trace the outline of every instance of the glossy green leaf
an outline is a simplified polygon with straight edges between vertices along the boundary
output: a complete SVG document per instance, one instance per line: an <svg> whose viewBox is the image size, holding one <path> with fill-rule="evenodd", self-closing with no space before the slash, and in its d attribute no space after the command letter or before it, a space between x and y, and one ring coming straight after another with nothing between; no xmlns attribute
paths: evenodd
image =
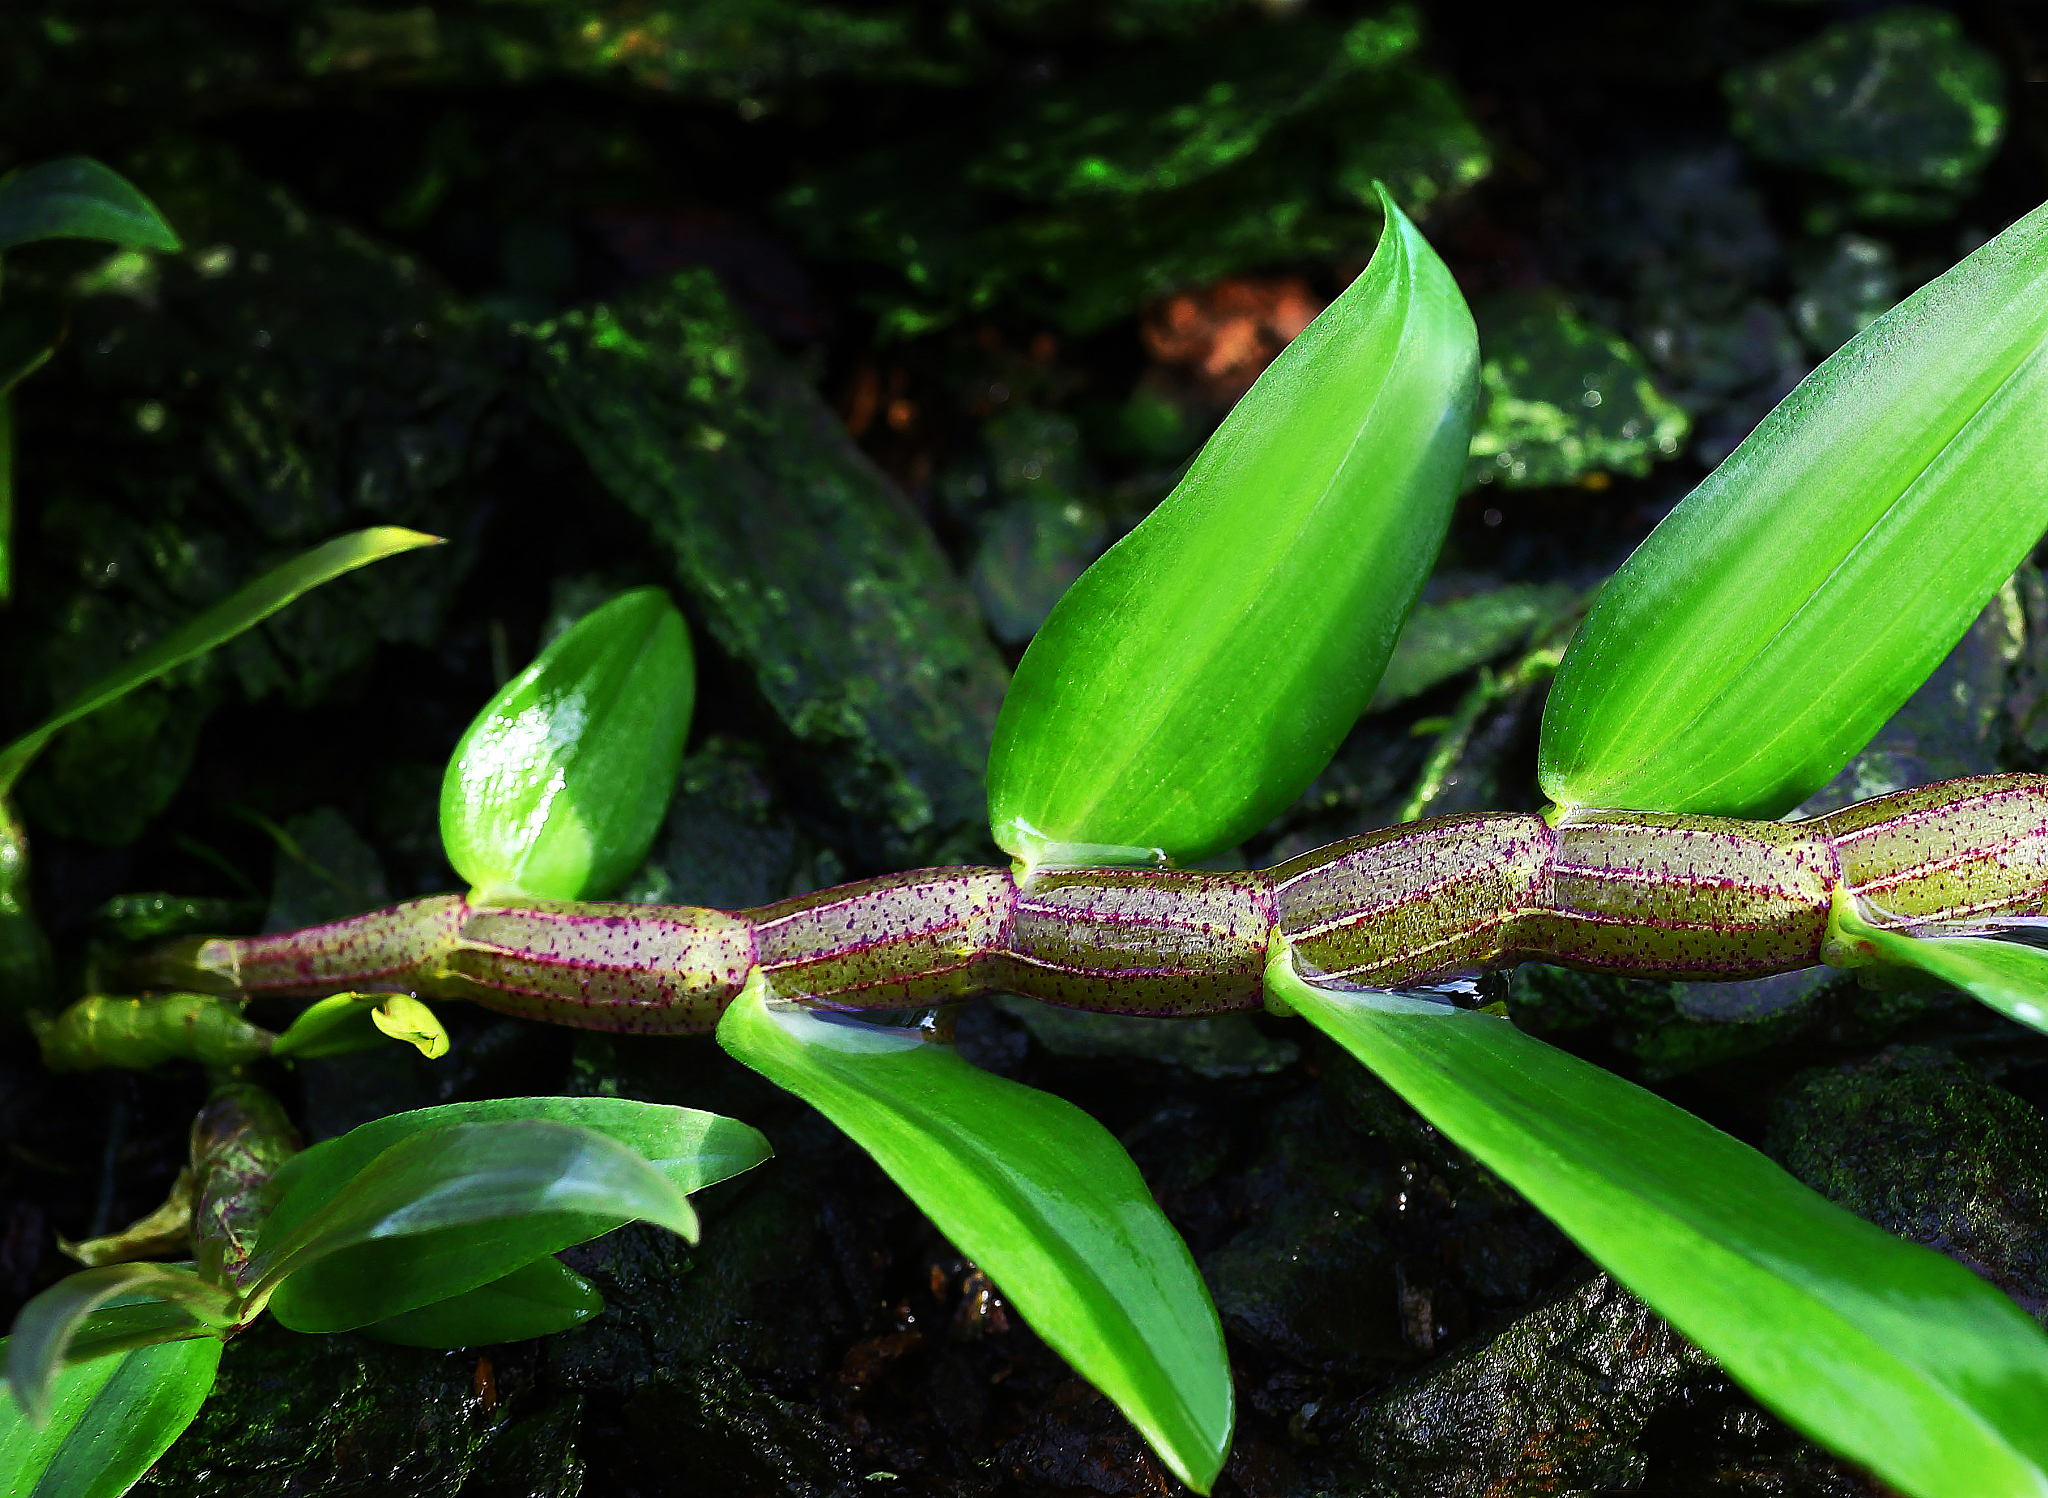
<svg viewBox="0 0 2048 1498"><path fill-rule="evenodd" d="M736 1058L811 1104L865 1148L946 1235L989 1273L1037 1333L1121 1409L1182 1481L1206 1494L1220 1469L1232 1433L1233 1397L1220 1325L1188 1250L1164 1218L1130 1158L1102 1126L1068 1102L978 1070L916 1030L885 1029L767 1001L758 977L728 1009L717 1031L720 1044Z"/></svg>
<svg viewBox="0 0 2048 1498"><path fill-rule="evenodd" d="M496 1099L439 1106L386 1116L302 1151L279 1168L269 1183L274 1205L265 1225L265 1241L273 1244L327 1204L392 1145L422 1131L451 1125L537 1120L591 1129L634 1151L686 1195L758 1166L773 1155L765 1136L743 1122L700 1110L612 1097L535 1097Z"/></svg>
<svg viewBox="0 0 2048 1498"><path fill-rule="evenodd" d="M443 840L450 862L483 898L590 899L608 895L643 861L674 790L694 699L694 660L684 622L664 592L649 587L615 597L564 632L485 706L459 742L444 776L440 814Z"/></svg>
<svg viewBox="0 0 2048 1498"><path fill-rule="evenodd" d="M299 1331L335 1331L382 1321L488 1284L539 1258L636 1220L654 1221L695 1241L696 1216L675 1185L632 1151L592 1130L535 1119L445 1126L414 1133L379 1156L329 1203L275 1243L267 1231L250 1272L280 1323Z"/></svg>
<svg viewBox="0 0 2048 1498"><path fill-rule="evenodd" d="M64 1278L32 1298L20 1311L6 1340L5 1376L16 1403L34 1420L48 1412L56 1380L77 1342L81 1352L106 1353L131 1346L174 1340L228 1326L233 1318L230 1294L201 1280L189 1267L134 1262L87 1269ZM171 1309L154 1306L120 1315L104 1314L111 1301L154 1301Z"/></svg>
<svg viewBox="0 0 2048 1498"><path fill-rule="evenodd" d="M1653 1094L1516 1030L1506 1019L1411 997L1316 988L1298 977L1278 942L1267 976L1269 997L1331 1035L1438 1128L1522 1193L1613 1275L1712 1355L1750 1392L1804 1433L1872 1469L1884 1482L1915 1498L2043 1498L2048 1489L2048 1337L2002 1293L1951 1259L1894 1238L1818 1196L1759 1153Z"/></svg>
<svg viewBox="0 0 2048 1498"><path fill-rule="evenodd" d="M365 1335L397 1344L439 1348L465 1348L523 1340L573 1329L603 1312L604 1300L589 1282L550 1256L532 1262L495 1281L455 1297L361 1328Z"/></svg>
<svg viewBox="0 0 2048 1498"><path fill-rule="evenodd" d="M377 527L339 537L271 570L156 643L140 651L78 695L42 723L0 751L0 795L5 795L39 752L59 730L130 691L207 652L257 624L308 591L363 565L423 546L439 544L439 538L396 527Z"/></svg>
<svg viewBox="0 0 2048 1498"><path fill-rule="evenodd" d="M1477 346L1472 318L1450 274L1413 225L1388 200L1386 229L1368 269L1275 360L1212 436L1177 489L1070 587L1029 646L1000 709L988 771L995 842L1029 864L1200 858L1236 843L1271 818L1321 771L1372 695L1409 609L1439 550L1465 460L1476 388Z"/></svg>
<svg viewBox="0 0 2048 1498"><path fill-rule="evenodd" d="M1830 922L1830 961L1836 966L1854 966L1866 962L1915 970L1962 989L2012 1021L2048 1035L2048 950L2014 941L1962 936L1922 937L1879 927L1864 919L1851 896L1838 886Z"/></svg>
<svg viewBox="0 0 2048 1498"><path fill-rule="evenodd" d="M1541 784L1558 806L1678 811L1767 818L1783 815L1834 775L1933 670L2048 526L2048 207L2044 205L1873 323L1814 372L1651 534L1605 588L1570 648L1546 704L1541 741Z"/></svg>
<svg viewBox="0 0 2048 1498"><path fill-rule="evenodd" d="M0 250L39 240L70 238L104 240L132 248L174 252L182 248L178 236L149 199L119 174L87 156L69 156L21 168L0 179Z"/></svg>
<svg viewBox="0 0 2048 1498"><path fill-rule="evenodd" d="M214 1384L223 1344L211 1338L148 1346L69 1367L55 1377L45 1422L36 1426L10 1401L0 1399L0 1492L12 1498L117 1498L132 1486L192 1422Z"/></svg>
<svg viewBox="0 0 2048 1498"><path fill-rule="evenodd" d="M382 1152L325 1204L285 1231L268 1222L244 1277L253 1309L266 1303L281 1323L300 1332L341 1331L379 1321L473 1290L540 1258L634 1220L651 1221L695 1241L698 1223L683 1191L632 1150L591 1129L539 1119L512 1119L497 1122L441 1125L411 1133Z"/></svg>

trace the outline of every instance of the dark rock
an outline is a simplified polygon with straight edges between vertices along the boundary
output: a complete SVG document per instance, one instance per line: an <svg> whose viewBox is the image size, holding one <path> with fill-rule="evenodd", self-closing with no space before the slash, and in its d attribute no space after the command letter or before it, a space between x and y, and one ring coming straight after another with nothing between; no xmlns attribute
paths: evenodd
<svg viewBox="0 0 2048 1498"><path fill-rule="evenodd" d="M580 446L596 474L672 552L677 577L720 646L749 669L788 730L824 758L827 787L849 817L880 832L883 857L909 863L958 838L979 845L985 805L981 775L1004 674L965 594L930 535L887 479L859 454L807 383L728 302L710 271L691 271L618 302L579 311L521 332L533 362L535 400Z"/></svg>
<svg viewBox="0 0 2048 1498"><path fill-rule="evenodd" d="M2004 72L1991 54L1964 38L1956 16L1921 5L1902 5L1830 27L1809 43L1730 73L1725 80L1734 130L1762 159L1824 173L1860 190L1854 207L1868 217L1911 218L1942 217L1956 197L1968 192L2004 136Z"/></svg>
<svg viewBox="0 0 2048 1498"><path fill-rule="evenodd" d="M1413 1498L1450 1498L1506 1492L1635 1491L1651 1466L1641 1440L1654 1415L1695 1389L1720 1386L1717 1366L1603 1274L1518 1320L1489 1341L1467 1348L1359 1410L1328 1438L1329 1456L1345 1473L1320 1488L1324 1493Z"/></svg>
<svg viewBox="0 0 2048 1498"><path fill-rule="evenodd" d="M1836 238L1826 255L1799 277L1799 287L1791 308L1793 321L1812 355L1823 358L1835 352L1899 300L1900 276L1893 250L1883 241L1859 234L1843 233Z"/></svg>
<svg viewBox="0 0 2048 1498"><path fill-rule="evenodd" d="M2048 1320L2048 1116L2011 1093L1985 1082L1953 1056L1928 1048L1908 1048L1815 1076L1780 1098L1773 1112L1766 1148L1793 1173L1834 1201L1891 1232L1949 1254L1997 1285L2037 1319Z"/></svg>
<svg viewBox="0 0 2048 1498"><path fill-rule="evenodd" d="M596 1462L614 1482L630 1481L642 1492L688 1498L707 1490L782 1495L786 1498L851 1498L862 1489L852 1450L805 1407L779 1398L746 1379L731 1365L716 1359L660 1374L632 1391L623 1410L633 1446Z"/></svg>
<svg viewBox="0 0 2048 1498"><path fill-rule="evenodd" d="M1473 310L1480 330L1482 408L1474 431L1463 483L1466 489L1489 485L1513 490L1573 483L1593 474L1647 475L1654 462L1676 456L1691 426L1688 415L1659 392L1641 355L1627 341L1580 317L1569 304L1553 296L1511 292L1484 300Z"/></svg>
<svg viewBox="0 0 2048 1498"><path fill-rule="evenodd" d="M214 1391L192 1425L133 1491L186 1498L300 1498L318 1494L440 1498L470 1493L468 1483L493 1443L517 1430L512 1407L487 1409L479 1391L478 1357L375 1344L352 1336L302 1337L265 1323L228 1344ZM559 1481L537 1493L571 1495L577 1488Z"/></svg>

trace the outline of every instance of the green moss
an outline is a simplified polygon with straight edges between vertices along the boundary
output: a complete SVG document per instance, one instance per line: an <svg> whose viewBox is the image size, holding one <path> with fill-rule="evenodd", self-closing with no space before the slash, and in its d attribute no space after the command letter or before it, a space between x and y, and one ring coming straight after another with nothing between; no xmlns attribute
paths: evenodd
<svg viewBox="0 0 2048 1498"><path fill-rule="evenodd" d="M1996 57L1965 38L1955 16L1919 5L1903 5L1830 27L1811 42L1728 74L1725 80L1735 134L1767 161L1827 174L1857 190L1857 211L1881 219L1938 217L1971 188L2003 138L2006 120L2003 73Z"/></svg>
<svg viewBox="0 0 2048 1498"><path fill-rule="evenodd" d="M827 789L850 815L880 830L886 857L911 861L953 838L979 839L985 810L981 773L1004 674L966 593L928 531L892 484L861 455L808 384L728 302L714 275L698 270L519 332L530 357L535 404L576 443L604 485L646 523L669 557L675 578L720 646L751 671L787 730L821 757Z"/></svg>
<svg viewBox="0 0 2048 1498"><path fill-rule="evenodd" d="M1474 311L1480 331L1483 409L1472 439L1464 483L1467 490L1486 485L1512 489L1565 485L1602 472L1645 477L1655 462L1677 455L1691 425L1686 413L1658 390L1645 359L1626 340L1579 317L1569 304L1551 296L1510 294L1482 302Z"/></svg>

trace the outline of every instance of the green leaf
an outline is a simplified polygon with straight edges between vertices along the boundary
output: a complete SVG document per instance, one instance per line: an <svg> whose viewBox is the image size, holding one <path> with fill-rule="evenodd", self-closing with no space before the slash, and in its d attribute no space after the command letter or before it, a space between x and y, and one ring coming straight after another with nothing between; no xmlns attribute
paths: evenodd
<svg viewBox="0 0 2048 1498"><path fill-rule="evenodd" d="M1916 970L1961 989L2012 1021L2048 1035L2048 950L2014 941L1962 936L1921 937L1876 926L1857 909L1855 897L1838 885L1830 917L1828 960L1835 966L1854 967L1870 963Z"/></svg>
<svg viewBox="0 0 2048 1498"><path fill-rule="evenodd" d="M663 591L648 588L622 594L578 621L485 705L457 745L444 776L440 815L443 840L450 862L484 899L515 897L568 900L602 898L642 863L673 793L693 704L695 667L685 623Z"/></svg>
<svg viewBox="0 0 2048 1498"><path fill-rule="evenodd" d="M74 1342L83 1342L82 1351L104 1353L131 1346L214 1334L232 1323L231 1296L182 1266L134 1262L89 1269L70 1275L35 1296L21 1310L6 1341L5 1376L17 1404L34 1421L47 1415L57 1375L69 1358ZM168 1303L169 1309L156 1308L94 1318L111 1302L140 1300Z"/></svg>
<svg viewBox="0 0 2048 1498"><path fill-rule="evenodd" d="M1770 818L1785 814L1840 770L1940 662L2048 524L2048 210L2044 205L1873 323L1813 373L1645 541L1605 588L1566 656L1543 715L1540 763L1544 791L1562 808L1621 808Z"/></svg>
<svg viewBox="0 0 2048 1498"><path fill-rule="evenodd" d="M264 1227L264 1241L272 1245L330 1202L392 1145L422 1131L450 1125L539 1120L591 1129L630 1149L687 1195L755 1167L773 1155L768 1141L758 1131L734 1119L695 1109L610 1097L537 1097L500 1099L446 1105L386 1116L304 1150L282 1165L270 1179L274 1205Z"/></svg>
<svg viewBox="0 0 2048 1498"><path fill-rule="evenodd" d="M130 691L207 652L257 624L304 593L354 569L389 556L439 542L439 538L396 527L376 527L336 538L274 569L134 656L72 699L47 720L0 751L0 795L5 795L38 753L59 730Z"/></svg>
<svg viewBox="0 0 2048 1498"><path fill-rule="evenodd" d="M128 1491L191 1423L214 1384L223 1344L210 1338L143 1347L69 1367L55 1377L46 1419L39 1428L10 1401L0 1400L0 1490L14 1498L115 1498Z"/></svg>
<svg viewBox="0 0 2048 1498"><path fill-rule="evenodd" d="M736 1058L813 1105L866 1149L944 1233L986 1271L1045 1341L1122 1410L1183 1482L1206 1494L1220 1469L1232 1432L1233 1396L1220 1325L1188 1250L1158 1209L1136 1168L1112 1135L1070 1103L972 1068L949 1046L927 1043L920 1031L886 1029L765 1002L766 984L757 976L721 1019L717 1040Z"/></svg>
<svg viewBox="0 0 2048 1498"><path fill-rule="evenodd" d="M633 1151L589 1128L535 1119L442 1125L411 1133L386 1149L320 1208L283 1232L268 1223L245 1273L250 1315L267 1303L282 1325L307 1333L348 1330L465 1293L540 1258L634 1220L655 1222L695 1242L698 1222L682 1190Z"/></svg>
<svg viewBox="0 0 2048 1498"><path fill-rule="evenodd" d="M572 1329L594 1318L605 1308L602 1296L583 1278L550 1256L535 1261L499 1279L468 1292L361 1328L366 1335L397 1344L438 1348L465 1348L523 1340Z"/></svg>
<svg viewBox="0 0 2048 1498"><path fill-rule="evenodd" d="M1506 1019L1416 998L1318 988L1300 979L1278 940L1266 976L1273 1007L1298 1012L1338 1041L1436 1126L1545 1212L1600 1264L1725 1366L1753 1395L1807 1435L1873 1470L1885 1483L1918 1498L2042 1498L2048 1488L2048 1336L2004 1295L1953 1260L1894 1238L1826 1201L1757 1152L1651 1093L1517 1031Z"/></svg>
<svg viewBox="0 0 2048 1498"><path fill-rule="evenodd" d="M1447 269L1400 210L1385 200L1387 227L1368 269L1275 360L1219 427L1174 493L1090 568L1063 597L1028 648L999 713L988 773L995 842L1028 864L1201 858L1238 842L1292 800L1325 765L1372 695L1406 615L1439 549L1467 453L1478 353L1472 319Z"/></svg>
<svg viewBox="0 0 2048 1498"><path fill-rule="evenodd" d="M176 252L182 247L179 238L151 201L123 177L89 157L69 156L18 169L0 181L0 250L36 241L57 238L102 239L131 248Z"/></svg>

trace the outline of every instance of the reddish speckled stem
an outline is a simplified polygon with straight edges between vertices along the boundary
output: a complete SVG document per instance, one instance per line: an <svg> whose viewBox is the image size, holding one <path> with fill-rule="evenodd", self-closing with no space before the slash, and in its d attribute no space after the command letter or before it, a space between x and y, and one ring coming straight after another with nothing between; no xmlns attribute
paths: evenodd
<svg viewBox="0 0 2048 1498"><path fill-rule="evenodd" d="M1195 1015L1258 1007L1268 940L1277 928L1307 965L1336 980L1377 988L1410 988L1533 959L1616 973L1705 980L1750 978L1822 962L1829 906L1837 885L1866 899L1886 924L1917 931L2042 910L2048 891L2048 776L2008 775L1958 780L1876 799L1800 824L1626 812L1587 813L1555 828L1530 814L1456 817L1410 824L1331 845L1260 873L1043 869L1020 884L1004 869L944 868L889 875L742 912L620 904L478 906L448 895L301 932L188 944L160 974L181 983L252 994L308 994L389 986L594 1029L675 1033L710 1030L757 966L778 994L842 1008L906 1008L1000 990L1117 1014Z"/></svg>

